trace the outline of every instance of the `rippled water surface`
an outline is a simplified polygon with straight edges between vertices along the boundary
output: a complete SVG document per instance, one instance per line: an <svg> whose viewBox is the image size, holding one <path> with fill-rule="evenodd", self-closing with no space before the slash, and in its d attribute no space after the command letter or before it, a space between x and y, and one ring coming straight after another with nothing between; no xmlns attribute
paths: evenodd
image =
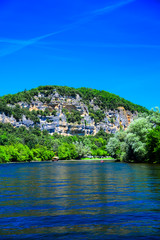
<svg viewBox="0 0 160 240"><path fill-rule="evenodd" d="M58 161L60 162L5 164L0 164L0 239L65 239L69 240L78 239L100 240L109 239L160 239L160 165L130 164L123 163L77 162L72 162Z"/></svg>

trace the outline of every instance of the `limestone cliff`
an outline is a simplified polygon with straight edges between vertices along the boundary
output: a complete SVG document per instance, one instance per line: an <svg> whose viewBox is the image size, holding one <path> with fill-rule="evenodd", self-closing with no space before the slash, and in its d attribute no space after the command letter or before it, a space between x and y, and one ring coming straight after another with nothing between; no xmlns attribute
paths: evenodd
<svg viewBox="0 0 160 240"><path fill-rule="evenodd" d="M94 135L101 129L108 133L114 133L121 128L126 129L133 120L136 115L137 115L137 111L132 112L120 106L115 109L100 108L98 104L95 103L96 99L94 98L85 103L82 98L79 94L75 94L75 96L70 96L60 95L55 88L47 97L47 101L45 94L40 92L36 95L32 97L30 102L21 101L17 102L21 109L27 109L31 112L34 111L37 115L39 120L38 124L41 130L47 130L51 134L56 133L64 135ZM0 122L6 123L10 123L16 127L24 126L28 127L32 127L36 124L24 115L23 115L21 119L16 120L12 114L6 114L1 109L0 114ZM7 103L7 107L11 109L15 109L15 104L11 103ZM94 117L94 113L98 114L98 118Z"/></svg>

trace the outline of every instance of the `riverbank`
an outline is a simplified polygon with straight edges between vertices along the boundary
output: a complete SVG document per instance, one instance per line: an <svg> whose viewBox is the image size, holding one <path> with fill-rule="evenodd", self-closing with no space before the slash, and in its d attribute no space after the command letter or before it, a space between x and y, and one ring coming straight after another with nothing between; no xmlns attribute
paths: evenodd
<svg viewBox="0 0 160 240"><path fill-rule="evenodd" d="M65 161L69 162L67 161L71 162L76 161L82 162L83 160L84 162L87 161L91 161L89 162L96 161L100 161L98 162L103 161L110 161L115 162L119 161L115 159L110 157L111 158L85 158L77 159L63 160L59 159L58 161L62 161L67 162Z"/></svg>
<svg viewBox="0 0 160 240"><path fill-rule="evenodd" d="M115 160L115 159L111 157L107 158L106 157L104 158L82 158L79 160Z"/></svg>
<svg viewBox="0 0 160 240"><path fill-rule="evenodd" d="M117 160L113 159L102 159L104 160L96 159L92 159L88 160L90 159L86 160L80 160L76 159L78 160L59 160L60 162L64 161L62 162L96 162L94 161L98 162L102 162L100 161L107 162L107 161L110 162L119 162Z"/></svg>
<svg viewBox="0 0 160 240"><path fill-rule="evenodd" d="M81 159L77 159L63 160L65 159L56 161L55 162L63 162L61 161L66 162L76 162L74 161L79 162L77 161L82 162L91 161L89 162L96 161L100 161L98 162L102 161L117 162L117 160L113 158L91 158L93 159L87 158L83 158ZM34 160L32 161L28 161L12 162L0 163L1 164L11 164L26 163L38 163L42 162L40 163L44 162L45 163L49 162L53 162L55 161L50 160L42 161L44 160L38 161L40 160L36 161Z"/></svg>

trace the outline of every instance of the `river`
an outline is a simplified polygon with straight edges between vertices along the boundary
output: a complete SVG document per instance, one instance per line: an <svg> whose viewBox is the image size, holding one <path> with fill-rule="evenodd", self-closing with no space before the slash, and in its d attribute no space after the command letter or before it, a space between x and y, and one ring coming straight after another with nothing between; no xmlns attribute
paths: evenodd
<svg viewBox="0 0 160 240"><path fill-rule="evenodd" d="M79 162L60 161L56 162L25 163L11 164L0 164L0 239L24 239L48 240L53 239L73 240L86 239L90 240L119 239L135 239L160 239L160 165L134 164L111 162Z"/></svg>

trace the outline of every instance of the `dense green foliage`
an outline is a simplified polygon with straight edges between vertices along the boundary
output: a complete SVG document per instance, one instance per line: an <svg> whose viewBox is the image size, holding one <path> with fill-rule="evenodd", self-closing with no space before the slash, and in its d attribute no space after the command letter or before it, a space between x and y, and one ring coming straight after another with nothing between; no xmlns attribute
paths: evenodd
<svg viewBox="0 0 160 240"><path fill-rule="evenodd" d="M66 116L67 122L70 123L76 123L76 121L79 125L81 121L81 115L79 111L73 109L69 111L67 110L69 109L63 108L63 112Z"/></svg>
<svg viewBox="0 0 160 240"><path fill-rule="evenodd" d="M63 160L64 159L69 159L67 160L72 159L76 159L78 157L78 153L76 152L76 148L74 144L72 143L68 144L70 143L63 143L59 146L58 150L58 154L59 158Z"/></svg>
<svg viewBox="0 0 160 240"><path fill-rule="evenodd" d="M96 111L91 107L89 105L89 113L90 117L94 119L95 123L101 122L105 117L105 115L103 111L102 110L98 110Z"/></svg>
<svg viewBox="0 0 160 240"><path fill-rule="evenodd" d="M13 145L0 146L0 163L12 162L16 162L33 161L50 160L54 156L54 152L47 149L47 147L43 146L36 145L35 148L31 149L26 145L24 145L20 143Z"/></svg>
<svg viewBox="0 0 160 240"><path fill-rule="evenodd" d="M147 146L148 154L148 160L149 158L151 162L160 163L160 126L157 126L157 127L149 131L149 134L147 136L147 144L146 142Z"/></svg>
<svg viewBox="0 0 160 240"><path fill-rule="evenodd" d="M110 135L105 133L101 130L96 136L62 136L55 133L52 137L46 130L41 132L37 125L33 129L31 126L28 130L23 126L19 128L15 128L10 124L6 124L0 123L0 163L4 162L8 162L33 161L38 161L51 160L56 154L61 159L75 159L75 158L79 159L86 156L90 155L99 156L105 156L108 154L105 148Z"/></svg>
<svg viewBox="0 0 160 240"><path fill-rule="evenodd" d="M105 91L101 91L93 89L84 88L80 88L76 90L78 90L84 102L88 102L89 101L94 100L94 104L100 107L101 110L108 109L115 109L118 107L123 107L127 110L129 110L133 112L136 111L141 112L145 112L149 111L145 108L138 105L132 103L116 95Z"/></svg>
<svg viewBox="0 0 160 240"><path fill-rule="evenodd" d="M131 162L141 162L156 163L160 163L160 125L159 127L160 120L160 116L159 112L155 112L151 111L148 115L144 114L141 114L141 117L138 118L132 122L126 131L120 131L115 134L114 137L110 138L110 139L107 145L107 150L110 154L112 156L122 161Z"/></svg>

